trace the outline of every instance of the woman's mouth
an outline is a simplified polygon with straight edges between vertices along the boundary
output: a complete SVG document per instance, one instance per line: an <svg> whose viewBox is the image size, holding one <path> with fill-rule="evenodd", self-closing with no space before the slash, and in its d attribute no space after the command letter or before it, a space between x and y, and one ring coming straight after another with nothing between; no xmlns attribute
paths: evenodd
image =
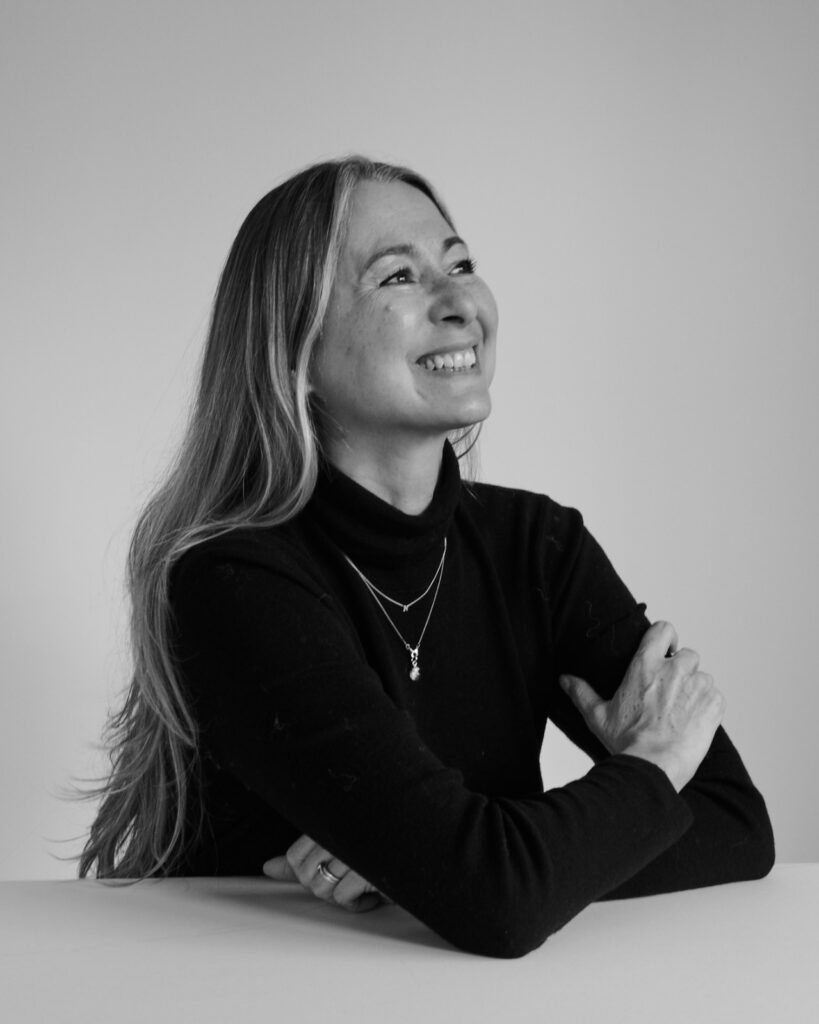
<svg viewBox="0 0 819 1024"><path fill-rule="evenodd" d="M477 358L476 347L472 346L457 350L438 353L431 353L416 360L418 365L430 371L445 374L469 371L477 365Z"/></svg>

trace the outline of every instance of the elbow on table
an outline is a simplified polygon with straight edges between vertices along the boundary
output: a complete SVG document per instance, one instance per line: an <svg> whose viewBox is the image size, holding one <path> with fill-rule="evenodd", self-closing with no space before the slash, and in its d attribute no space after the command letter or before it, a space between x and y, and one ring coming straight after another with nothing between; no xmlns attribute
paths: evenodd
<svg viewBox="0 0 819 1024"><path fill-rule="evenodd" d="M496 959L518 959L540 947L548 936L518 928L490 928L483 922L481 927L468 934L443 935L450 943L463 952Z"/></svg>
<svg viewBox="0 0 819 1024"><path fill-rule="evenodd" d="M752 872L748 878L756 879L764 877L769 874L773 867L776 859L775 843L772 825L764 804L761 800L761 808L756 820L749 832L749 867Z"/></svg>
<svg viewBox="0 0 819 1024"><path fill-rule="evenodd" d="M549 936L558 930L568 919L554 920L536 909L534 900L528 900L523 908L518 902L513 910L503 899L480 905L476 902L457 916L457 925L453 926L451 922L446 926L437 930L441 937L463 952L498 959L518 959L539 948Z"/></svg>
<svg viewBox="0 0 819 1024"><path fill-rule="evenodd" d="M732 861L738 874L737 880L750 880L762 878L769 874L775 863L775 843L772 825L764 799L755 787L745 801L741 815L743 820L742 839L734 845Z"/></svg>

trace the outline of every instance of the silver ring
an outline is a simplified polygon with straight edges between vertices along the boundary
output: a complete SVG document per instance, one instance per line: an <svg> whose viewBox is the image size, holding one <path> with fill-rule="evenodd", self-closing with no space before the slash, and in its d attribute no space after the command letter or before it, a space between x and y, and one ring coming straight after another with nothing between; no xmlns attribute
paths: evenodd
<svg viewBox="0 0 819 1024"><path fill-rule="evenodd" d="M324 879L332 884L336 884L340 882L341 878L337 876L331 871L328 869L329 861L326 861L319 864L318 871Z"/></svg>

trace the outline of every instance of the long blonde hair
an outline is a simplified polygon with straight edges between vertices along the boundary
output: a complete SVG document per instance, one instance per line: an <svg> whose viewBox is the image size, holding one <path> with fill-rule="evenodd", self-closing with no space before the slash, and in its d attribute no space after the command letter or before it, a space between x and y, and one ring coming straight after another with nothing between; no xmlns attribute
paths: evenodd
<svg viewBox="0 0 819 1024"><path fill-rule="evenodd" d="M355 187L361 180L403 181L426 193L452 227L452 219L430 185L410 169L356 156L309 166L267 194L248 214L231 248L216 293L197 393L185 436L166 478L140 514L129 549L127 580L131 603L132 679L121 709L110 717L105 733L111 761L110 776L84 796L102 799L77 866L80 878L92 871L100 878L137 878L170 873L193 834L197 813L197 731L170 648L169 579L172 566L189 548L235 527L279 525L297 514L311 498L317 477L319 450L318 411L312 400L307 376L329 299ZM476 427L453 438L462 455L473 447Z"/></svg>

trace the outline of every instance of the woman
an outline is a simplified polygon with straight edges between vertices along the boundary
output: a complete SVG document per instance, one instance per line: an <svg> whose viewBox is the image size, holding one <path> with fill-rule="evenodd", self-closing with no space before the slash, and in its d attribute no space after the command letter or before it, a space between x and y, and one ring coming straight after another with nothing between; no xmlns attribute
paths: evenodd
<svg viewBox="0 0 819 1024"><path fill-rule="evenodd" d="M296 879L317 896L355 910L393 899L459 948L494 956L522 956L595 899L645 894L763 876L773 864L773 838L765 805L720 724L724 700L669 623L650 624L574 511L529 492L461 482L457 456L489 413L497 327L496 307L446 209L426 181L405 169L353 158L310 167L271 192L250 212L232 248L218 288L195 411L175 468L139 520L130 556L135 674L126 703L113 722L113 771L79 868L107 878L158 874L259 874ZM548 717L596 761L586 777L544 793L538 757Z"/></svg>

